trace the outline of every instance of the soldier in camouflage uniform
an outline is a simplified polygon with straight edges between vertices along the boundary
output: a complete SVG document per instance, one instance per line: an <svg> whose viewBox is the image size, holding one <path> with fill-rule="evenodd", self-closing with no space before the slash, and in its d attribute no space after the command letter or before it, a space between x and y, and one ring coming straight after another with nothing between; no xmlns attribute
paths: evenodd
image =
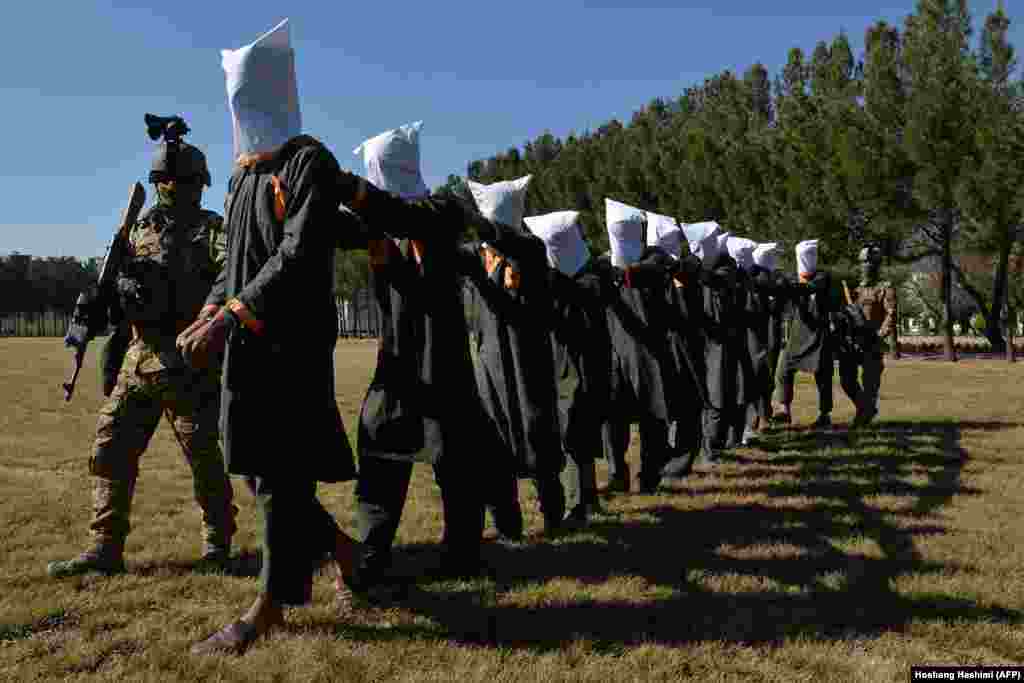
<svg viewBox="0 0 1024 683"><path fill-rule="evenodd" d="M880 280L881 252L877 247L871 246L863 249L860 254L862 278L859 286L851 291L852 302L860 307L868 324L868 329L863 338L863 353L853 356L844 354L840 358L840 379L842 388L856 406L856 415L850 426L857 427L868 424L877 414L877 402L884 365L883 357L888 348L887 341L895 330L897 300L895 290L890 282ZM863 366L863 388L858 380L858 366Z"/></svg>
<svg viewBox="0 0 1024 683"><path fill-rule="evenodd" d="M186 366L175 346L176 336L196 318L225 259L226 243L222 216L201 208L202 187L211 183L203 152L182 142L177 150L162 142L149 177L156 187L158 202L131 227L124 269L117 283L120 307L124 314L119 333L131 339L124 354L104 352L104 394L109 397L101 409L89 468L94 480L91 532L93 547L72 560L49 563L48 574L58 578L95 571L109 574L124 571L123 554L139 461L163 415L167 418L193 474L195 497L203 513L204 564L223 568L229 557L231 540L236 529L232 487L226 473L218 439L220 392L219 363L209 370L197 371Z"/></svg>

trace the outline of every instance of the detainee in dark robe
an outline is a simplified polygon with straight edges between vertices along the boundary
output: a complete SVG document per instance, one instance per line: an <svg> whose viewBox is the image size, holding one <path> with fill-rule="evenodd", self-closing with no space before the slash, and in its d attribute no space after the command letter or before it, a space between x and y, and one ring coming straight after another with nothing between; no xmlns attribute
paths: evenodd
<svg viewBox="0 0 1024 683"><path fill-rule="evenodd" d="M781 320L780 313L789 291L788 282L782 274L755 265L750 269L746 306L746 312L749 354L752 362L755 386L747 412L747 423L749 430L745 435L745 439L755 436L766 427L772 416L771 397L774 387L776 367L778 359L781 334Z"/></svg>
<svg viewBox="0 0 1024 683"><path fill-rule="evenodd" d="M754 297L754 287L748 272L737 264L737 281L733 296L734 323L736 330L736 342L734 352L739 370L737 380L736 411L729 424L725 448L730 449L744 444L744 438L748 436L750 408L760 394L755 356L758 352L756 334L759 321L757 314L757 302Z"/></svg>
<svg viewBox="0 0 1024 683"><path fill-rule="evenodd" d="M705 335L703 319L704 301L704 290L697 277L701 268L700 258L687 253L669 268L670 286L666 292L670 312L666 315L670 343L678 374L676 394L676 415L670 429L670 458L661 471L664 477L681 478L687 475L700 452L702 441L702 417L707 404L705 356Z"/></svg>
<svg viewBox="0 0 1024 683"><path fill-rule="evenodd" d="M741 308L743 279L735 261L723 248L715 261L701 270L698 277L703 289L703 321L705 336L705 356L707 403L702 420L703 437L701 454L695 465L700 466L714 464L725 449L736 445L735 434L742 433L747 397L754 387L750 364L744 361L749 358Z"/></svg>
<svg viewBox="0 0 1024 683"><path fill-rule="evenodd" d="M493 454L501 451L501 442L481 404L471 357L463 296L464 280L481 271L480 255L460 247L460 236L473 220L483 238L501 248L501 228L451 199L404 200L372 187L348 205L373 227L386 231L408 228L416 239L370 241L373 288L383 319L377 366L360 413L358 445L360 469L356 492L358 534L365 546L358 576L346 581L353 593L365 593L383 582L391 561L391 550L406 498L414 462L431 463L441 494L444 522L441 563L433 577L462 577L479 575L485 485Z"/></svg>
<svg viewBox="0 0 1024 683"><path fill-rule="evenodd" d="M834 370L833 352L830 331L831 315L837 308L833 298L831 276L827 271L817 270L811 275L801 275L801 283L793 286L785 304L785 321L787 342L779 361L778 375L779 381L778 391L783 423L791 422L791 406L794 396L795 375L798 371L812 373L817 387L819 416L814 425L818 427L828 427L831 423L830 414L833 408L832 385Z"/></svg>
<svg viewBox="0 0 1024 683"><path fill-rule="evenodd" d="M518 480L526 477L534 481L547 533L559 528L565 511L565 496L559 477L564 462L558 420L558 397L550 332L552 301L544 242L525 231L502 226L499 251L496 243L471 244L469 248L479 250L484 261L477 274L466 278L465 296L476 338L476 377L484 409L493 422L502 442L502 452L491 459L495 467L507 466L507 474L496 473L495 486L487 501L499 532L508 539L520 540L523 532L523 517L519 501Z"/></svg>
<svg viewBox="0 0 1024 683"><path fill-rule="evenodd" d="M203 317L179 337L178 344L188 363L201 365L224 344L220 427L227 473L249 477L263 516L263 549L259 596L247 616L198 646L202 652L241 647L282 620L282 607L309 602L314 571L327 553L333 555L340 571L352 570L357 547L317 499L317 483L349 481L357 475L353 456L335 398L334 350L337 337L337 312L333 293L335 248L365 246L366 234L356 220L339 212L339 202L346 198L344 178L354 181L358 177L342 173L334 155L315 139L304 135L293 138L273 152L241 156L229 184L225 206L228 258L206 301Z"/></svg>
<svg viewBox="0 0 1024 683"><path fill-rule="evenodd" d="M641 444L641 471L638 476L640 492L653 492L660 483L662 468L668 459L669 425L676 413L672 403L677 395L673 389L677 384L676 367L669 344L666 314L668 309L665 294L669 279L662 266L669 257L660 247L645 247L637 262L622 270L616 279L622 280L618 297L613 297L607 310L613 353L610 393L611 397L610 414L603 427L604 449L609 462L610 490L629 490L630 479L625 457L629 443L631 422L638 422ZM632 269L655 262L655 270L661 274L651 279L640 278L634 285L630 275Z"/></svg>
<svg viewBox="0 0 1024 683"><path fill-rule="evenodd" d="M602 453L601 425L609 418L609 385L612 361L612 353L606 309L617 292L594 268L594 261L588 260L587 264L571 277L554 268L550 270L554 315L551 335L554 350L555 372L559 390L558 409L562 443L567 459L562 476L568 511L566 518L571 524L582 524L601 510L596 482L596 460Z"/></svg>

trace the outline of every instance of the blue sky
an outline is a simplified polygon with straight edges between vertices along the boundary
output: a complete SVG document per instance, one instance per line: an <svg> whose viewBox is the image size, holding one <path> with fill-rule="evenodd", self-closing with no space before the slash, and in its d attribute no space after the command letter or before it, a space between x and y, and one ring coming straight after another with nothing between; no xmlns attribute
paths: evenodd
<svg viewBox="0 0 1024 683"><path fill-rule="evenodd" d="M145 183L154 146L145 133L143 113L183 114L193 131L187 139L205 150L215 183L204 194L204 206L221 212L231 162L232 138L219 50L246 45L286 17L290 19L304 129L330 146L344 168L363 173L362 161L350 152L366 138L415 120L425 121L421 134L422 169L429 188L441 184L450 173L464 174L468 162L520 145L548 130L558 137L596 127L613 117L623 120L655 96L676 97L687 87L727 68L739 72L760 60L775 77L794 45L807 51L845 29L859 57L865 28L879 18L900 25L915 4L910 0L846 2L721 0L692 3L663 0L519 0L515 2L329 2L312 0L228 2L101 2L36 0L5 6L6 30L0 45L0 105L0 147L4 161L0 175L0 253L87 257L101 255L136 179ZM996 6L997 0L971 2L976 25ZM1013 24L1010 37L1021 50L1021 25Z"/></svg>

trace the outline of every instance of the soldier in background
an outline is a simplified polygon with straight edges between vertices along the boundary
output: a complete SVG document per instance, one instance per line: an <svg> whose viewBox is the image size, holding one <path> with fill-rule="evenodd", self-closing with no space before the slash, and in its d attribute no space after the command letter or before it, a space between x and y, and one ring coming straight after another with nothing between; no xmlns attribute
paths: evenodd
<svg viewBox="0 0 1024 683"><path fill-rule="evenodd" d="M877 404L884 364L883 355L888 349L887 339L894 333L897 301L895 289L890 282L880 280L881 252L877 246L867 246L860 252L861 282L851 293L852 303L860 307L867 324L861 335L862 348L857 355L844 354L840 358L840 379L842 388L856 406L856 414L851 426L856 428L867 424L878 414ZM862 367L863 387L858 380L858 367Z"/></svg>
<svg viewBox="0 0 1024 683"><path fill-rule="evenodd" d="M130 529L130 510L141 458L162 416L166 417L193 473L195 497L203 512L203 561L222 569L229 558L231 539L236 529L232 486L224 470L218 435L220 384L219 364L203 371L187 368L175 347L176 336L197 316L225 258L225 235L221 215L201 208L202 190L212 182L203 153L192 145L163 142L157 151L149 178L156 188L157 202L130 230L124 270L116 284L123 321L103 353L104 395L108 397L101 409L89 468L93 479L92 547L77 557L48 564L47 573L56 579L90 572L122 573L125 541Z"/></svg>

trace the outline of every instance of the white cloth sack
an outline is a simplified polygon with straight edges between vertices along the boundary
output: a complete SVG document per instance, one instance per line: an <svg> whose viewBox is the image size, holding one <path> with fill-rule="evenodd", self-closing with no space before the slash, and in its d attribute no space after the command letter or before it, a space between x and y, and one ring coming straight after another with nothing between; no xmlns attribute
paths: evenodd
<svg viewBox="0 0 1024 683"><path fill-rule="evenodd" d="M611 247L611 259L614 266L624 268L638 261L645 246L643 242L644 217L644 211L632 206L606 198L605 202L606 216L606 225Z"/></svg>
<svg viewBox="0 0 1024 683"><path fill-rule="evenodd" d="M250 44L236 50L221 50L222 66L225 72L229 108L233 122L234 156L271 151L301 133L301 116L299 110L294 51L291 47L288 19L284 19L279 25Z"/></svg>
<svg viewBox="0 0 1024 683"><path fill-rule="evenodd" d="M779 248L777 243L761 243L753 250L753 260L756 265L767 270L775 270L777 266L777 260L779 253Z"/></svg>
<svg viewBox="0 0 1024 683"><path fill-rule="evenodd" d="M754 265L753 253L758 243L746 238L730 236L727 241L726 246L729 254L743 270L750 271Z"/></svg>
<svg viewBox="0 0 1024 683"><path fill-rule="evenodd" d="M417 121L385 132L365 141L353 150L353 154L362 154L367 171L367 179L378 188L393 193L405 199L421 198L430 194L421 174L420 162L419 132L423 122Z"/></svg>
<svg viewBox="0 0 1024 683"><path fill-rule="evenodd" d="M797 267L797 273L812 273L816 272L819 239L801 241L796 247Z"/></svg>
<svg viewBox="0 0 1024 683"><path fill-rule="evenodd" d="M647 211L647 245L659 247L663 249L676 259L680 258L683 235L680 227L674 218Z"/></svg>
<svg viewBox="0 0 1024 683"><path fill-rule="evenodd" d="M720 233L716 236L718 247L720 253L728 253L727 245L728 241L732 236L731 232L725 231Z"/></svg>
<svg viewBox="0 0 1024 683"><path fill-rule="evenodd" d="M487 184L483 184L470 180L466 180L478 208L482 215L492 221L517 228L522 226L527 188L532 176L528 175L517 179Z"/></svg>
<svg viewBox="0 0 1024 683"><path fill-rule="evenodd" d="M560 211L537 216L523 218L528 229L544 242L550 266L571 277L577 274L590 258L590 252L582 237L578 211Z"/></svg>
<svg viewBox="0 0 1024 683"><path fill-rule="evenodd" d="M682 228L687 240L691 253L701 259L703 265L708 266L713 264L717 261L720 254L719 242L718 238L722 231L720 225L712 220L693 224L685 224Z"/></svg>

